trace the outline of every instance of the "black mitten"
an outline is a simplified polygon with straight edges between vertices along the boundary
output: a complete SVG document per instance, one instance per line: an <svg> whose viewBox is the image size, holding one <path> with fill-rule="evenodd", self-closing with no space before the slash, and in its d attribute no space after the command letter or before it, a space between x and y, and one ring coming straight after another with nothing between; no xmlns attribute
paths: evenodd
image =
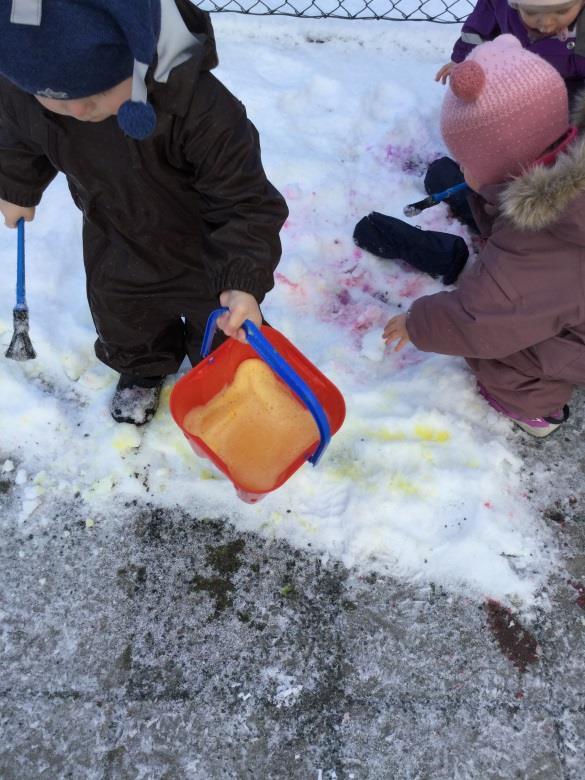
<svg viewBox="0 0 585 780"><path fill-rule="evenodd" d="M445 156L434 161L428 167L424 180L424 186L427 193L432 194L438 193L464 182L464 176L458 164L450 158ZM444 202L448 204L455 218L475 231L478 230L470 207L468 203L465 190L446 198Z"/></svg>
<svg viewBox="0 0 585 780"><path fill-rule="evenodd" d="M454 283L469 257L469 253L466 243L461 237L442 232L422 230L401 220L378 213L373 211L356 225L353 237L356 244L361 248L385 259L402 259L413 267L436 278L441 277L444 284L449 285Z"/></svg>

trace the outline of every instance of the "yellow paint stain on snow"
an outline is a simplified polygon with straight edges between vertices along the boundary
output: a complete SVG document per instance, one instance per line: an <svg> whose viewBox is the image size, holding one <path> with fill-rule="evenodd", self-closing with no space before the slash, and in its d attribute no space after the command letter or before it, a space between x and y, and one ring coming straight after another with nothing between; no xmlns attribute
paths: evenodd
<svg viewBox="0 0 585 780"><path fill-rule="evenodd" d="M306 518L300 515L297 519L299 524L303 529L312 534L316 533L317 527Z"/></svg>
<svg viewBox="0 0 585 780"><path fill-rule="evenodd" d="M211 469L201 468L199 475L200 479L205 480L216 480L219 478L217 474L210 470Z"/></svg>
<svg viewBox="0 0 585 780"><path fill-rule="evenodd" d="M423 460L429 463L434 463L435 459L432 450L428 447L424 445L420 445L420 455Z"/></svg>
<svg viewBox="0 0 585 780"><path fill-rule="evenodd" d="M271 514L260 526L261 529L266 531L267 530L275 529L279 526L282 521L283 515L278 512L272 512Z"/></svg>
<svg viewBox="0 0 585 780"><path fill-rule="evenodd" d="M185 438L183 437L172 444L165 452L176 452L185 462L192 463L194 459L199 461L199 456L197 456Z"/></svg>
<svg viewBox="0 0 585 780"><path fill-rule="evenodd" d="M364 471L360 463L356 461L357 462L347 462L336 465L327 469L327 475L332 477L335 479L348 479L354 481L360 481L365 475Z"/></svg>
<svg viewBox="0 0 585 780"><path fill-rule="evenodd" d="M107 476L93 482L89 487L86 492L88 493L100 495L101 494L106 494L111 492L115 483L112 475Z"/></svg>
<svg viewBox="0 0 585 780"><path fill-rule="evenodd" d="M425 441L430 441L440 443L444 443L450 440L451 435L447 430L435 429L429 426L421 425L417 425L414 430L416 437Z"/></svg>
<svg viewBox="0 0 585 780"><path fill-rule="evenodd" d="M390 482L391 489L397 492L412 496L420 496L421 492L420 488L410 481L399 475L395 475Z"/></svg>
<svg viewBox="0 0 585 780"><path fill-rule="evenodd" d="M173 386L166 385L162 388L160 396L160 402L164 405L168 405L171 392L172 392Z"/></svg>
<svg viewBox="0 0 585 780"><path fill-rule="evenodd" d="M135 426L127 426L127 428L118 431L114 436L112 440L112 445L118 452L123 453L128 452L129 450L138 448L141 442L141 438Z"/></svg>
<svg viewBox="0 0 585 780"><path fill-rule="evenodd" d="M406 434L402 431L393 431L386 429L381 429L371 434L370 438L380 441L384 442L403 441L406 439Z"/></svg>

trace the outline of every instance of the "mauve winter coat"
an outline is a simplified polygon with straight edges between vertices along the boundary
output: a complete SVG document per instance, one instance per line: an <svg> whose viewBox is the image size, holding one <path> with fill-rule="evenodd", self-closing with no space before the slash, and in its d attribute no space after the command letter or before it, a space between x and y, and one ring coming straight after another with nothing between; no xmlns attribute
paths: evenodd
<svg viewBox="0 0 585 780"><path fill-rule="evenodd" d="M456 290L423 297L413 303L407 317L407 329L414 346L423 351L465 357L479 380L493 396L512 412L527 417L547 416L567 403L575 385L585 385L585 138L579 138L566 152L559 155L551 167L536 166L511 182L481 192L491 204L495 216L488 239L474 264L461 276Z"/></svg>
<svg viewBox="0 0 585 780"><path fill-rule="evenodd" d="M519 39L523 47L540 56L556 68L564 79L571 97L583 84L585 77L585 13L580 14L565 40L556 36L544 36L528 30L516 10L510 7L508 0L479 0L463 25L461 35L454 47L451 61L462 62L475 46L487 40L492 40L501 34L508 33Z"/></svg>
<svg viewBox="0 0 585 780"><path fill-rule="evenodd" d="M34 98L0 78L0 197L21 206L35 206L58 171L65 173L71 193L84 218L84 255L89 303L98 335L95 352L101 360L119 372L145 376L163 375L176 372L186 352L196 362L204 324L222 291L232 289L250 293L260 302L274 284L273 273L281 254L279 232L288 214L284 199L267 180L261 160L258 136L241 103L208 71L218 63L209 16L185 0L175 0L186 24L200 39L194 56L172 70L166 84L147 79L149 98L157 113L157 128L151 137L139 142L125 136L113 117L99 123L82 122L46 111Z"/></svg>

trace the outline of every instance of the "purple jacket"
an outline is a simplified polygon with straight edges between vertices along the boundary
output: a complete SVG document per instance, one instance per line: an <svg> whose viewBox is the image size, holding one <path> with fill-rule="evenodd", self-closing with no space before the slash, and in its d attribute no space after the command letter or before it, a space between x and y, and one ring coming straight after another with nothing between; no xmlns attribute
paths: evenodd
<svg viewBox="0 0 585 780"><path fill-rule="evenodd" d="M462 62L475 46L487 40L492 40L500 34L508 33L514 35L521 43L523 47L539 55L555 67L567 82L570 95L585 77L585 13L581 13L569 33L568 39L563 41L556 37L545 37L528 31L516 10L510 7L508 0L478 0L476 6L463 25L461 36L454 46L451 61Z"/></svg>

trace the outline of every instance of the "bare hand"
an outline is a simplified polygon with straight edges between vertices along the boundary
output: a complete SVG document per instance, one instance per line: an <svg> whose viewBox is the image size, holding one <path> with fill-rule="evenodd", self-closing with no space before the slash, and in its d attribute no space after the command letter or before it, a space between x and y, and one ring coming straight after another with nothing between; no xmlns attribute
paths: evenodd
<svg viewBox="0 0 585 780"><path fill-rule="evenodd" d="M395 341L398 342L394 348L395 353L399 351L411 341L406 327L406 314L400 314L390 319L386 325L383 332L383 338L388 345Z"/></svg>
<svg viewBox="0 0 585 780"><path fill-rule="evenodd" d="M455 63L449 62L441 67L435 76L435 81L440 82L444 85L446 84L448 80Z"/></svg>
<svg viewBox="0 0 585 780"><path fill-rule="evenodd" d="M18 220L22 218L27 222L34 220L35 211L35 207L24 207L16 205L4 200L0 199L0 213L4 216L5 225L10 228L16 228Z"/></svg>
<svg viewBox="0 0 585 780"><path fill-rule="evenodd" d="M242 291L234 290L221 292L219 300L222 306L228 307L229 311L220 316L217 321L218 327L228 336L235 338L242 343L246 342L245 332L241 326L245 319L251 320L259 329L262 323L262 317L259 306L255 298L250 294Z"/></svg>

